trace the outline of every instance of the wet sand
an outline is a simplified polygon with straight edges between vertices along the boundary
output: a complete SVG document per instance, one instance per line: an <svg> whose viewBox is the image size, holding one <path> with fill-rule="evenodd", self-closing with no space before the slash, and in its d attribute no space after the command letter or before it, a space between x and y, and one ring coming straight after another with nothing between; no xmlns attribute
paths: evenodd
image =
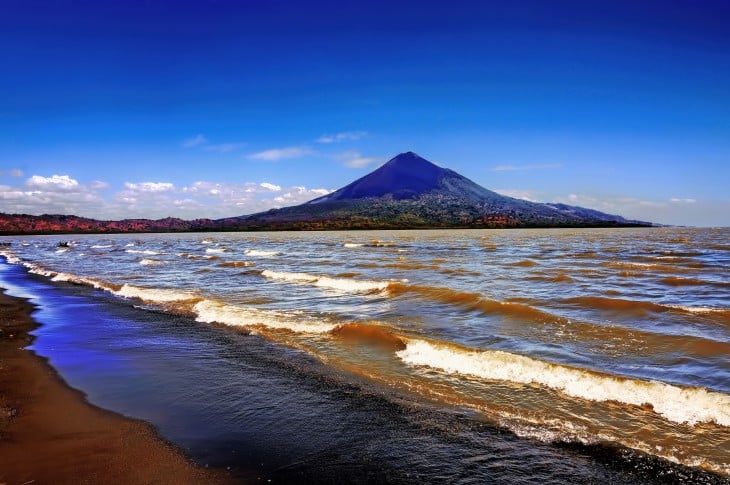
<svg viewBox="0 0 730 485"><path fill-rule="evenodd" d="M8 296L1 289L0 300L0 484L45 483L232 483L231 479L223 472L195 465L180 452L159 438L149 424L97 408L85 401L83 394L67 386L47 361L24 349L34 338L28 333L38 326L31 316L34 307L25 300Z"/></svg>

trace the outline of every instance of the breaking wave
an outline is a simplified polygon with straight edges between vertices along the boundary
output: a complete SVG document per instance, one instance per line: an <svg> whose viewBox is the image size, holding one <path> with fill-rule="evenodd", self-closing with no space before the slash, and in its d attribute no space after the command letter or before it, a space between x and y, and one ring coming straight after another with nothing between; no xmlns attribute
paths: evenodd
<svg viewBox="0 0 730 485"><path fill-rule="evenodd" d="M678 423L696 424L713 422L718 425L730 427L730 395L699 388L682 387L655 381L644 381L614 376L534 359L524 356L496 350L477 351L451 346L433 344L423 340L409 340L405 349L395 352L397 356L409 365L430 367L451 374L457 374L493 380L545 386L570 396L598 402L613 401L631 405L649 407L666 419Z"/></svg>
<svg viewBox="0 0 730 485"><path fill-rule="evenodd" d="M127 298L134 298L151 303L164 303L200 300L200 296L190 291L158 288L146 288L127 284L123 284L118 290L112 292L116 295Z"/></svg>
<svg viewBox="0 0 730 485"><path fill-rule="evenodd" d="M196 321L204 323L216 323L239 327L252 327L261 326L270 328L287 330L299 333L325 333L333 331L336 325L309 318L296 312L284 312L237 306L210 300L201 300L192 307L196 317Z"/></svg>
<svg viewBox="0 0 730 485"><path fill-rule="evenodd" d="M272 280L303 284L307 284L319 287L337 290L345 292L364 293L368 293L379 292L387 289L391 283L386 281L358 280L347 278L336 278L328 276L321 276L305 273L283 272L264 270L261 275Z"/></svg>
<svg viewBox="0 0 730 485"><path fill-rule="evenodd" d="M0 249L0 256L4 257L6 260L8 264L22 264L22 260L15 255L11 250L5 249Z"/></svg>
<svg viewBox="0 0 730 485"><path fill-rule="evenodd" d="M336 327L330 332L334 337L359 344L366 344L375 346L392 351L398 351L405 350L407 347L403 338L395 334L382 326L370 324L353 322L340 325Z"/></svg>
<svg viewBox="0 0 730 485"><path fill-rule="evenodd" d="M272 257L277 255L281 253L274 251L257 250L253 249L249 249L244 251L244 254L249 256L262 257Z"/></svg>
<svg viewBox="0 0 730 485"><path fill-rule="evenodd" d="M147 250L134 250L129 249L124 251L131 254L157 255L164 254L162 253L157 251Z"/></svg>
<svg viewBox="0 0 730 485"><path fill-rule="evenodd" d="M696 271L695 269L673 265L654 263L624 262L611 261L602 263L600 266L626 270L647 271L669 273L684 273Z"/></svg>

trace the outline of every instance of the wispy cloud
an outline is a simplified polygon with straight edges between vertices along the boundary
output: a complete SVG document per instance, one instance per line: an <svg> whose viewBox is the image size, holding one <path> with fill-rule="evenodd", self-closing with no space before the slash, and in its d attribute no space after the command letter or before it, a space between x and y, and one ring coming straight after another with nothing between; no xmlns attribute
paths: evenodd
<svg viewBox="0 0 730 485"><path fill-rule="evenodd" d="M600 196L594 196L573 193L565 197L558 197L555 201L572 205L576 205L597 210L624 215L634 212L639 209L658 209L666 207L665 203L661 202L630 197Z"/></svg>
<svg viewBox="0 0 730 485"><path fill-rule="evenodd" d="M204 135L200 134L195 136L187 139L183 141L182 146L186 148L190 148L198 146L208 144L208 139Z"/></svg>
<svg viewBox="0 0 730 485"><path fill-rule="evenodd" d="M95 180L90 183L90 188L97 190L106 189L110 187L109 183L105 182L106 181Z"/></svg>
<svg viewBox="0 0 730 485"><path fill-rule="evenodd" d="M327 134L320 136L317 140L318 143L325 143L323 144L335 143L345 141L350 141L357 140L368 135L366 131L351 131L349 132L343 132L335 134Z"/></svg>
<svg viewBox="0 0 730 485"><path fill-rule="evenodd" d="M221 143L219 144L207 144L202 148L206 151L210 151L222 153L226 153L238 150L245 147L247 145L244 143Z"/></svg>
<svg viewBox="0 0 730 485"><path fill-rule="evenodd" d="M361 168L366 167L373 164L379 163L382 159L375 157L368 157L362 156L360 152L356 151L348 151L346 152L342 152L335 155L336 158L344 163L345 166L351 168Z"/></svg>
<svg viewBox="0 0 730 485"><path fill-rule="evenodd" d="M210 141L207 137L201 134L199 134L194 137L184 140L182 146L186 148L196 148L212 152L227 153L241 149L245 147L247 143L238 142L212 143Z"/></svg>
<svg viewBox="0 0 730 485"><path fill-rule="evenodd" d="M248 155L248 158L255 160L270 161L276 161L284 159L300 158L312 153L312 150L307 147L299 146L270 149Z"/></svg>
<svg viewBox="0 0 730 485"><path fill-rule="evenodd" d="M21 177L25 174L22 170L18 169L11 169L9 170L0 170L0 175L8 175L12 177Z"/></svg>
<svg viewBox="0 0 730 485"><path fill-rule="evenodd" d="M697 202L697 200L693 198L672 198L671 197L670 202L677 204L693 204Z"/></svg>
<svg viewBox="0 0 730 485"><path fill-rule="evenodd" d="M520 199L532 202L539 202L537 197L538 193L533 191L516 189L492 189L493 191L506 196L518 199Z"/></svg>
<svg viewBox="0 0 730 485"><path fill-rule="evenodd" d="M564 166L562 163L550 163L548 164L538 164L516 165L499 165L491 168L490 171L524 171L541 170L558 169Z"/></svg>

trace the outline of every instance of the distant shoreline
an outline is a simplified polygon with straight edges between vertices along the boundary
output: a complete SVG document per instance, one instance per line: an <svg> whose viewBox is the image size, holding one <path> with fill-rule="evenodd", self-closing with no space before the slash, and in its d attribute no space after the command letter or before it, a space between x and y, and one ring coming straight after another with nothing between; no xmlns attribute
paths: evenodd
<svg viewBox="0 0 730 485"><path fill-rule="evenodd" d="M348 231L356 232L371 231L448 230L523 229L596 229L676 227L656 224L614 224L599 225L536 225L502 226L467 225L459 226L407 226L397 227L384 225L364 226L340 226L336 225L328 226L317 225L317 227L299 226L276 226L278 225L238 228L212 227L206 228L179 230L86 230L82 231L66 230L20 231L0 231L0 237L11 236L75 235L96 235L137 234L182 234L216 232L229 233L288 232L325 232Z"/></svg>
<svg viewBox="0 0 730 485"><path fill-rule="evenodd" d="M0 395L0 482L5 483L164 483L232 483L231 479L221 471L206 469L193 463L171 445L160 439L149 424L98 408L88 403L81 392L69 387L46 360L25 349L35 338L28 333L40 325L31 317L36 307L26 300L8 295L0 288Z"/></svg>

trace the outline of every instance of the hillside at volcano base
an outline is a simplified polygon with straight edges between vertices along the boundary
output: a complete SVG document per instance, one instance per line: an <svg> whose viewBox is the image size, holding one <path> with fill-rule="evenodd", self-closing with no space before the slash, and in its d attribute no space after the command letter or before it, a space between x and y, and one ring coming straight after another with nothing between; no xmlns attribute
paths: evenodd
<svg viewBox="0 0 730 485"><path fill-rule="evenodd" d="M367 175L334 192L303 204L237 218L224 219L226 225L236 226L238 222L242 228L311 229L385 229L471 227L592 227L647 226L652 224L635 221L589 209L561 204L536 203L504 196L484 188L453 170L442 168L412 152L406 152L397 156Z"/></svg>
<svg viewBox="0 0 730 485"><path fill-rule="evenodd" d="M615 227L648 226L653 224L580 207L554 203L537 203L501 195L485 188L452 170L440 167L412 152L400 154L369 174L329 194L300 205L275 209L255 214L214 220L206 219L184 220L173 217L159 220L129 219L118 221L101 221L69 215L44 215L40 216L0 214L0 234L89 233L220 231L398 229L457 228L583 227Z"/></svg>

